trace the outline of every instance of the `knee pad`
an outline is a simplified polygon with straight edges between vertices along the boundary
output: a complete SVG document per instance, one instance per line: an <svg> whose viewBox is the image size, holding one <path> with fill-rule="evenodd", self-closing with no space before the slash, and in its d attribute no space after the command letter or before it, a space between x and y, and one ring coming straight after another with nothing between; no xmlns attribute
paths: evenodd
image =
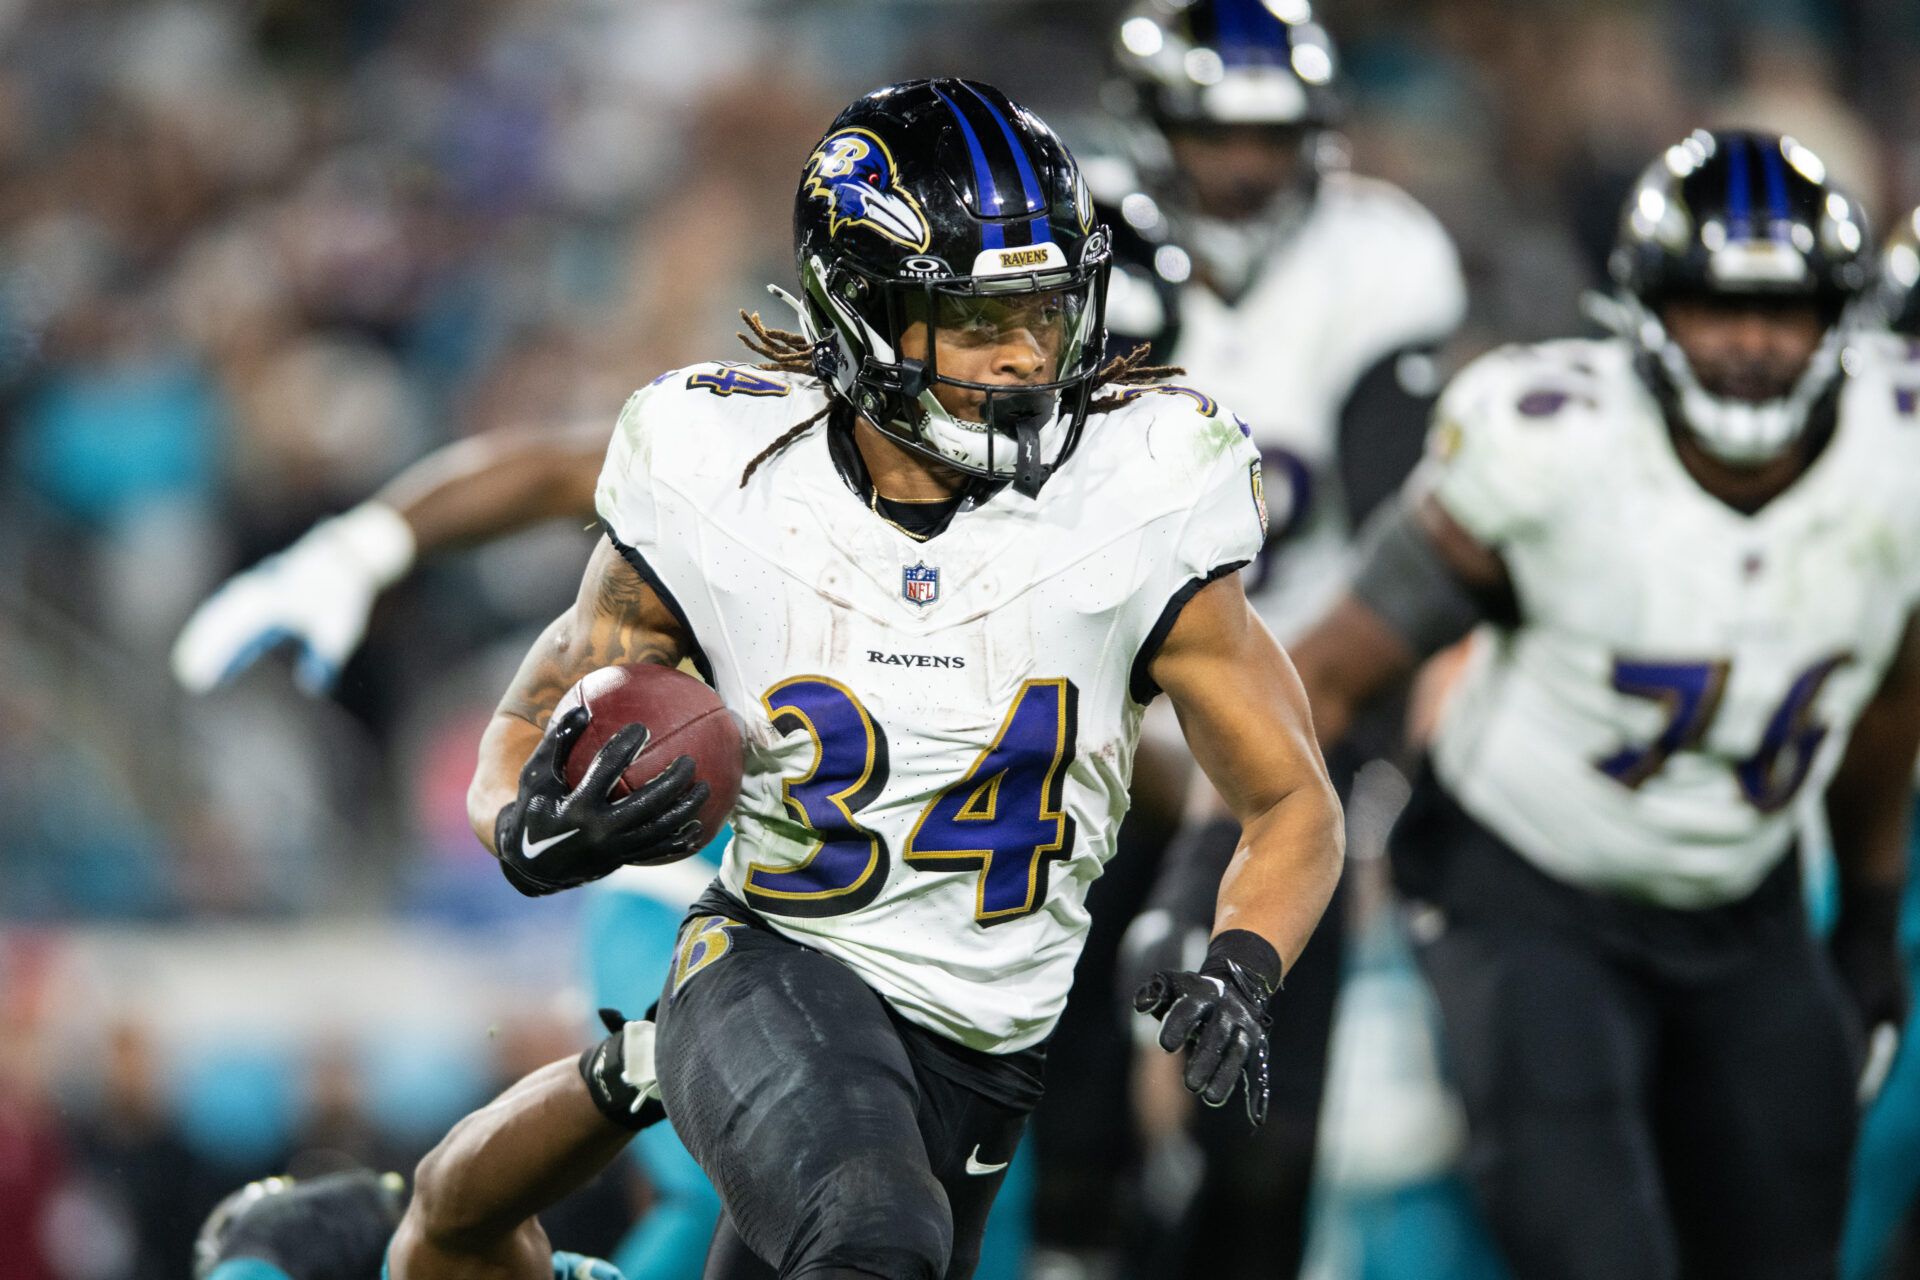
<svg viewBox="0 0 1920 1280"><path fill-rule="evenodd" d="M897 1158L858 1153L850 1155L810 1192L780 1271L783 1278L850 1271L890 1280L941 1280L946 1275L952 1246L951 1212L943 1188L925 1167Z"/></svg>

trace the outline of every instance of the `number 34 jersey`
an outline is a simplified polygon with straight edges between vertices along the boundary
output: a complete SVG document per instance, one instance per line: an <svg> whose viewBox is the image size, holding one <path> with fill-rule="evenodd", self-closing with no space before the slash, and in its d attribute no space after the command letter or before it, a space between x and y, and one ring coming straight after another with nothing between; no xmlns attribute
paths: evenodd
<svg viewBox="0 0 1920 1280"><path fill-rule="evenodd" d="M1791 845L1794 798L1823 791L1861 709L1879 686L1920 588L1920 363L1903 343L1867 334L1849 349L1835 433L1802 477L1750 516L1711 498L1686 472L1624 341L1570 341L1498 350L1463 372L1441 400L1425 469L1415 477L1468 532L1503 556L1516 590L1521 625L1508 633L1484 627L1433 748L1438 776L1471 813L1549 873L1589 888L1688 909L1731 901L1751 891Z"/></svg>
<svg viewBox="0 0 1920 1280"><path fill-rule="evenodd" d="M1004 488L922 543L880 517L840 474L821 425L763 463L743 487L741 472L772 440L825 405L813 380L708 364L666 375L635 395L622 413L598 490L598 508L613 537L687 625L710 683L743 724L747 769L719 882L783 933L846 963L908 1019L977 1049L1007 1053L1039 1042L1058 1020L1088 923L1084 896L1113 850L1144 705L1155 693L1146 666L1184 593L1256 555L1265 532L1257 454L1228 412L1200 393L1165 388L1134 395L1122 408L1090 418L1078 451L1033 500Z"/></svg>

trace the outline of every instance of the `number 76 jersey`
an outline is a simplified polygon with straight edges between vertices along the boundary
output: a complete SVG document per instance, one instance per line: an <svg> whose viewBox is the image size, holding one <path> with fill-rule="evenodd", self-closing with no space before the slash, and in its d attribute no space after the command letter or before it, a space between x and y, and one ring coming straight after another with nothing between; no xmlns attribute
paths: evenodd
<svg viewBox="0 0 1920 1280"><path fill-rule="evenodd" d="M1880 684L1920 590L1920 362L1904 343L1864 334L1851 344L1832 437L1793 485L1751 515L1722 504L1690 478L1624 341L1560 342L1496 351L1464 371L1441 399L1429 461L1415 479L1476 539L1500 552L1513 580L1521 621L1511 632L1485 628L1433 746L1436 774L1468 811L1547 872L1588 888L1690 909L1736 900L1753 890L1791 845L1796 798L1817 799L1832 776L1855 721Z"/></svg>
<svg viewBox="0 0 1920 1280"><path fill-rule="evenodd" d="M597 506L617 545L687 626L705 676L744 727L747 770L719 883L784 934L845 962L907 1019L984 1052L1011 1052L1042 1040L1060 1015L1088 922L1084 895L1113 851L1144 705L1155 693L1147 667L1179 605L1201 584L1251 559L1264 539L1258 456L1232 415L1195 391L1154 389L1090 420L1078 451L1033 500L1006 489L956 516L939 536L919 542L877 514L844 476L828 426L815 427L740 482L746 462L825 403L813 380L709 364L667 375L636 395L623 411L600 483Z"/></svg>

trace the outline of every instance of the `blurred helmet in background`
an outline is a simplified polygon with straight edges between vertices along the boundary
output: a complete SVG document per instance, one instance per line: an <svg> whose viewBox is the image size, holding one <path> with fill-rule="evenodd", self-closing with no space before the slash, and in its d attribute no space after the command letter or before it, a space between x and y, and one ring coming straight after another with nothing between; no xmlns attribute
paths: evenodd
<svg viewBox="0 0 1920 1280"><path fill-rule="evenodd" d="M1307 0L1143 0L1123 19L1117 31L1115 55L1119 73L1134 90L1137 110L1162 129L1235 125L1287 126L1308 129L1331 127L1338 116L1336 56L1331 40L1314 20Z"/></svg>
<svg viewBox="0 0 1920 1280"><path fill-rule="evenodd" d="M1115 36L1116 98L1161 145L1142 149L1141 166L1146 183L1171 207L1180 240L1203 261L1210 283L1230 297L1245 289L1263 259L1306 217L1324 171L1339 163L1340 147L1328 132L1338 119L1338 61L1334 45L1304 0L1143 0L1122 19Z"/></svg>
<svg viewBox="0 0 1920 1280"><path fill-rule="evenodd" d="M1072 156L1045 123L989 85L955 78L905 82L866 95L841 112L805 164L795 206L795 246L807 336L814 341L814 368L829 391L920 455L970 475L1006 479L1031 496L1078 445L1103 348L1110 238L1094 221L1091 195ZM1035 317L1048 327L1057 357L1052 378L1016 385L966 381L938 368L938 332L947 327L990 324L1005 316ZM979 399L979 422L951 413L933 393L942 383ZM915 322L928 325L926 359L904 357L900 338Z"/></svg>
<svg viewBox="0 0 1920 1280"><path fill-rule="evenodd" d="M225 1280L266 1274L259 1265L243 1267L243 1263L263 1264L291 1280L379 1280L389 1242L405 1210L405 1183L399 1174L357 1170L310 1178L274 1177L250 1183L224 1198L206 1218L195 1244L194 1280Z"/></svg>
<svg viewBox="0 0 1920 1280"><path fill-rule="evenodd" d="M1757 465L1780 455L1802 435L1814 407L1835 387L1840 371L1843 314L1869 281L1873 258L1868 224L1857 202L1831 185L1819 157L1791 138L1757 132L1700 130L1670 148L1644 171L1625 201L1609 268L1621 295L1628 334L1640 348L1642 373L1708 453L1733 465ZM1824 324L1824 337L1786 393L1757 403L1709 392L1661 319L1661 309L1676 299L1730 304L1809 303Z"/></svg>
<svg viewBox="0 0 1920 1280"><path fill-rule="evenodd" d="M1875 291L1875 303L1886 326L1897 333L1920 337L1920 208L1916 208L1896 223L1887 238L1881 253Z"/></svg>

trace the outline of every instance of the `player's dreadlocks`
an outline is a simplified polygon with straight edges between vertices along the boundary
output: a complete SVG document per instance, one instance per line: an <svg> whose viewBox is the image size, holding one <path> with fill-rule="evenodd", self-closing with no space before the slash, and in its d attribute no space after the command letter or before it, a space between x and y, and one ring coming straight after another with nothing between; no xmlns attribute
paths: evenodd
<svg viewBox="0 0 1920 1280"><path fill-rule="evenodd" d="M811 345L803 334L766 326L757 312L750 313L743 309L738 313L752 332L736 334L749 350L762 357L762 362L755 367L768 371L815 377ZM741 475L739 486L744 489L758 468L827 417L834 405L830 398L826 406L777 437L747 463Z"/></svg>
<svg viewBox="0 0 1920 1280"><path fill-rule="evenodd" d="M763 359L755 368L800 376L815 376L811 345L802 333L767 327L758 314L741 310L740 317L752 332L737 335L748 349ZM1152 385L1185 373L1179 366L1148 364L1150 348L1144 344L1108 361L1095 375L1092 392L1108 388L1138 388ZM758 468L828 417L834 407L831 403L780 435L745 465L739 483L744 489ZM1122 406L1132 397L1128 389L1095 396L1088 404L1088 416L1110 412Z"/></svg>

